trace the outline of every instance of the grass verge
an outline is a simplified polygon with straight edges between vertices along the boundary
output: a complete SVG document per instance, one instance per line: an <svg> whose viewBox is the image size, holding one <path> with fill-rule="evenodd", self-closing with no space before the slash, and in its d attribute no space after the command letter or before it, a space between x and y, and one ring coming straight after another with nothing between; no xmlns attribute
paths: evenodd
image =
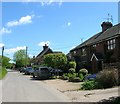
<svg viewBox="0 0 120 104"><path fill-rule="evenodd" d="M0 80L4 78L7 73L7 72L6 68L2 67L4 68L0 67Z"/></svg>

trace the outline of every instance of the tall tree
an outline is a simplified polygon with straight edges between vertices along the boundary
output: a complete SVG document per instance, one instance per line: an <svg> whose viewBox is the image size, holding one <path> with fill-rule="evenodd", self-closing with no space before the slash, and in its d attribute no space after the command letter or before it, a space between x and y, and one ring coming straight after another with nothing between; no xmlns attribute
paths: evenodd
<svg viewBox="0 0 120 104"><path fill-rule="evenodd" d="M29 65L30 61L28 55L26 55L26 51L24 50L17 50L19 51L15 52L13 58L16 63L16 67L24 67L28 65Z"/></svg>
<svg viewBox="0 0 120 104"><path fill-rule="evenodd" d="M54 68L57 68L64 69L67 63L67 58L65 54L60 53L58 54L48 54L44 56L44 63L48 65L47 66Z"/></svg>
<svg viewBox="0 0 120 104"><path fill-rule="evenodd" d="M9 65L10 58L9 58L5 56L0 56L0 63L1 63L3 67L8 67Z"/></svg>

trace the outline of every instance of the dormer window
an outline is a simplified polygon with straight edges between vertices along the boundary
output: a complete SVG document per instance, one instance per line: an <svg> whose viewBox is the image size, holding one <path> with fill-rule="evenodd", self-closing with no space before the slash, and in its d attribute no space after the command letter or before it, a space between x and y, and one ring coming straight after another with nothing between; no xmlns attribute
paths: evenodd
<svg viewBox="0 0 120 104"><path fill-rule="evenodd" d="M76 51L74 51L74 54L76 54Z"/></svg>
<svg viewBox="0 0 120 104"><path fill-rule="evenodd" d="M86 55L86 51L85 48L82 48L82 55L85 56Z"/></svg>
<svg viewBox="0 0 120 104"><path fill-rule="evenodd" d="M94 44L93 46L95 49L96 45L96 44Z"/></svg>
<svg viewBox="0 0 120 104"><path fill-rule="evenodd" d="M116 44L115 43L115 39L112 39L107 41L108 49L109 50L111 50L115 49Z"/></svg>

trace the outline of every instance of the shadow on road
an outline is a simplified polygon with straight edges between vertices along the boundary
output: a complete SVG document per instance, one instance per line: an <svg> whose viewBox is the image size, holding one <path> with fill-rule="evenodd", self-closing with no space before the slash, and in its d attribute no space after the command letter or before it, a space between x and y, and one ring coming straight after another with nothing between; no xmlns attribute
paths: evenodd
<svg viewBox="0 0 120 104"><path fill-rule="evenodd" d="M99 102L104 102L104 104L109 104L107 103L112 104L120 104L120 96L118 97L111 97L108 99L104 99Z"/></svg>
<svg viewBox="0 0 120 104"><path fill-rule="evenodd" d="M38 77L33 78L31 75L30 80L35 81L42 81L51 80L55 80L55 78L44 79L36 78Z"/></svg>

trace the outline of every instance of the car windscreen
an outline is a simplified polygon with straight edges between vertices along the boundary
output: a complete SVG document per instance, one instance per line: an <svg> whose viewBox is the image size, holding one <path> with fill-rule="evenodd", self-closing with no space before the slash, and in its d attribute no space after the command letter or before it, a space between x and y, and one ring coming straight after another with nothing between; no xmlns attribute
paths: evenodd
<svg viewBox="0 0 120 104"><path fill-rule="evenodd" d="M47 68L41 68L40 70L43 72L48 72L50 70Z"/></svg>
<svg viewBox="0 0 120 104"><path fill-rule="evenodd" d="M27 68L27 70L32 70L32 68Z"/></svg>

